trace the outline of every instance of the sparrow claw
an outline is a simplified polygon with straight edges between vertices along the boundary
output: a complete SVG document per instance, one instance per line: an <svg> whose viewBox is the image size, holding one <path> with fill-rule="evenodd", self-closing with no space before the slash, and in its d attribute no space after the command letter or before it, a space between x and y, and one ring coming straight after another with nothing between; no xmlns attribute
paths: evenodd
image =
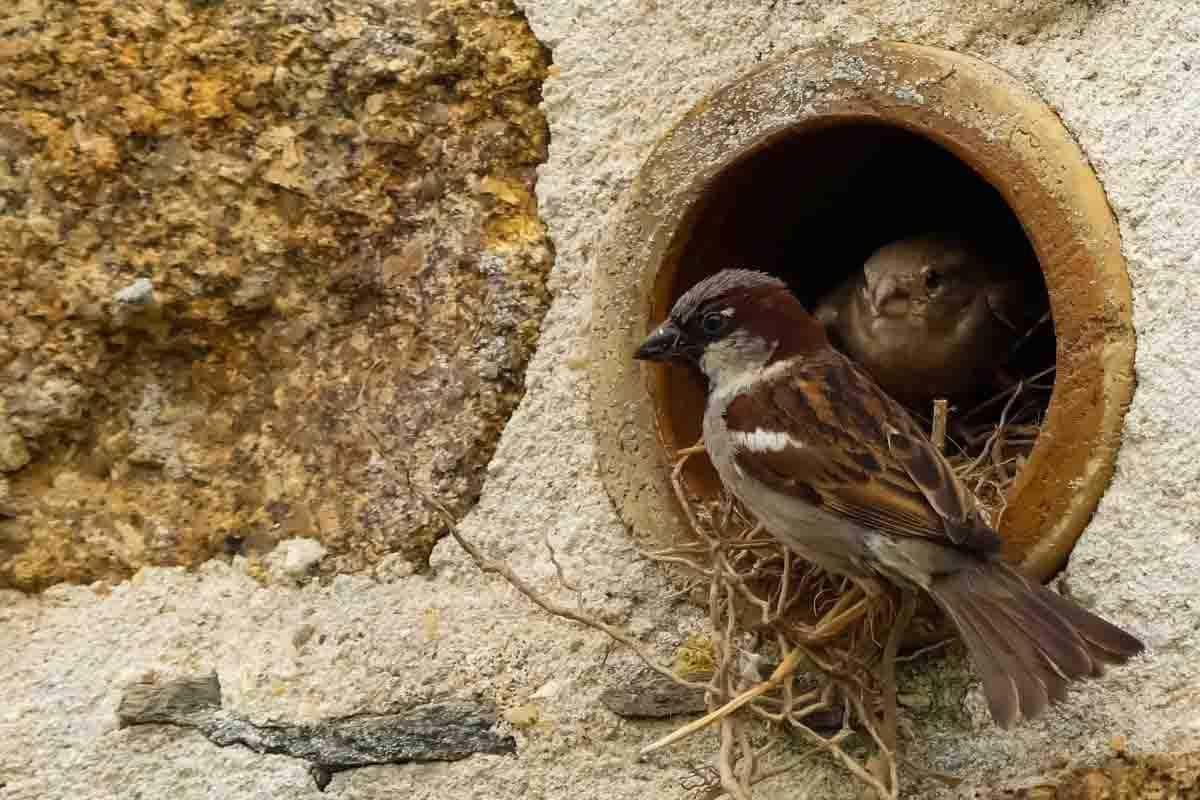
<svg viewBox="0 0 1200 800"><path fill-rule="evenodd" d="M881 592L855 585L851 590L842 594L832 608L827 611L815 625L802 627L796 632L799 639L807 646L816 646L838 637L855 622L869 613L886 595Z"/></svg>

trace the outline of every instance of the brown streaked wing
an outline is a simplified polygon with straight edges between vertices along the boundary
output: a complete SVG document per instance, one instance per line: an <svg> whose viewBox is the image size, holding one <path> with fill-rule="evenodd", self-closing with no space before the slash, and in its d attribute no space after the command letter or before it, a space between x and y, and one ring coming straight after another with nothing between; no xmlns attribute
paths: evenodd
<svg viewBox="0 0 1200 800"><path fill-rule="evenodd" d="M955 544L977 552L995 552L1002 543L998 535L985 522L978 511L975 499L957 477L947 460L934 447L913 417L852 362L840 354L832 353L825 369L831 384L837 385L844 397L858 398L860 402L843 402L843 425L870 441L883 440L888 451L913 486L919 491L930 508L940 521L947 537Z"/></svg>
<svg viewBox="0 0 1200 800"><path fill-rule="evenodd" d="M892 455L907 473L912 481L921 491L935 512L942 518L947 535L956 544L975 550L993 551L999 548L1000 541L997 535L986 526L976 508L974 499L954 474L949 464L922 434L905 433L890 427L886 433L887 444Z"/></svg>
<svg viewBox="0 0 1200 800"><path fill-rule="evenodd" d="M724 417L730 431L752 432L758 429L785 432L801 446L768 451L736 450L734 456L736 466L774 489L815 504L869 528L909 536L937 539L979 550L995 549L988 537L1000 539L980 522L970 497L906 411L884 393L850 361L832 350L820 357L809 358L768 385L736 397L728 406Z"/></svg>

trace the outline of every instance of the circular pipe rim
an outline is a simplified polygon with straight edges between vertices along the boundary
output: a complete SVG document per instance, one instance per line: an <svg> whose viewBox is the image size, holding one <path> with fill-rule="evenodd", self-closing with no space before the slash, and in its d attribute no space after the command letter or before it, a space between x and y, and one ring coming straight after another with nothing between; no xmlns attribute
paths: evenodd
<svg viewBox="0 0 1200 800"><path fill-rule="evenodd" d="M858 121L898 126L929 139L959 158L999 191L1023 227L1043 269L1055 325L1057 374L1042 432L1011 489L1000 527L1007 557L1043 581L1060 568L1089 521L1113 473L1123 417L1132 395L1135 346L1129 285L1117 225L1103 191L1084 154L1053 111L1023 85L993 65L950 51L898 42L875 42L856 46L823 46L800 51L760 68L703 99L661 139L617 207L615 221L598 254L593 299L592 415L600 474L621 515L638 538L661 542L681 541L690 535L670 483L671 421L661 418L663 368L634 362L630 356L640 340L666 313L688 224L712 181L729 165L778 139L818 126Z"/></svg>

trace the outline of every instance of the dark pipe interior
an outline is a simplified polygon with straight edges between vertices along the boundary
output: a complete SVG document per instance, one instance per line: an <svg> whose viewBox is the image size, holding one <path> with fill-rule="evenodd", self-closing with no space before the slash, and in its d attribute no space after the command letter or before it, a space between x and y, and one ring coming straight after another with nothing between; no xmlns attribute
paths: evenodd
<svg viewBox="0 0 1200 800"><path fill-rule="evenodd" d="M1014 254L1014 264L1036 264L1022 225L996 190L956 156L933 142L903 129L874 123L844 123L785 136L738 161L715 178L696 205L672 250L679 254L671 295L672 301L697 281L725 267L758 268L783 278L802 301L810 306L852 270L858 269L876 248L895 239L935 230L955 229L978 238L1001 252ZM664 431L677 447L689 445L699 438L704 389L699 379L677 367L664 371L661 396L667 401ZM1048 325L1046 336L1028 349L1030 360L1052 365L1054 341Z"/></svg>

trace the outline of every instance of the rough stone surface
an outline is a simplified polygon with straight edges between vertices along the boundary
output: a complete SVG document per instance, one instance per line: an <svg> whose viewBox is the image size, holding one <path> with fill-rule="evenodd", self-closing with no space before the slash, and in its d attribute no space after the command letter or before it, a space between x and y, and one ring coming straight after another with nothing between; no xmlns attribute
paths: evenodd
<svg viewBox="0 0 1200 800"><path fill-rule="evenodd" d="M296 538L283 541L265 557L264 565L269 576L275 580L302 583L312 575L327 551L319 542L313 539Z"/></svg>
<svg viewBox="0 0 1200 800"><path fill-rule="evenodd" d="M1191 310L1200 304L1200 125L1200 7L1192 0L1162 0L1153 4L934 0L716 3L697 0L616 0L574 4L545 0L525 4L535 34L554 49L555 65L544 89L552 143L536 189L559 254L549 286L556 295L527 375L528 391L501 438L480 503L460 524L464 535L566 604L577 598L557 585L544 541L553 545L583 607L630 628L667 663L702 620L636 552L594 476L584 376L592 251L611 207L657 139L703 93L772 54L830 37L854 40L878 35L958 48L1009 69L1057 109L1094 163L1120 221L1135 294L1139 380L1115 480L1067 570L1068 591L1148 641L1150 654L1079 689L1039 721L1005 733L994 728L957 652L915 661L901 674L901 691L923 700L903 715L916 739L906 739L910 763L966 780L957 790L905 770L907 797L935 800L1016 785L1070 759L1081 767L1103 763L1113 734L1125 734L1130 753L1200 749L1200 633L1197 629L1200 483L1200 326ZM231 565L213 561L194 573L150 568L113 587L55 587L37 597L0 593L0 742L0 799L155 797L302 798L315 790L299 761L212 745L197 732L155 725L118 731L114 711L121 687L151 669L168 676L217 670L229 708L247 720L299 722L364 711L376 714L439 699L483 699L502 712L534 704L536 721L516 731L518 758L484 755L449 764L376 766L350 772L330 783L329 797L670 799L687 797L684 785L712 755L712 738L700 736L642 763L636 749L672 729L676 721L625 721L602 707L600 693L642 674L637 662L593 632L546 617L493 576L481 576L451 541L434 548L431 573L413 575L392 561L379 564L374 576L339 576L328 585L264 586ZM818 760L755 793L757 798L849 798L859 793L839 769Z"/></svg>
<svg viewBox="0 0 1200 800"><path fill-rule="evenodd" d="M544 284L552 253L533 197L534 167L546 157L546 123L537 106L549 59L509 0L282 0L270 3L100 0L80 4L13 0L0 13L0 339L0 471L7 472L16 519L0 523L0 584L35 589L57 582L126 577L143 564L195 564L226 548L255 557L289 535L316 538L332 551L326 570L353 571L396 551L420 567L444 526L431 500L459 516L474 503L501 428L522 392L523 372L548 300Z"/></svg>

